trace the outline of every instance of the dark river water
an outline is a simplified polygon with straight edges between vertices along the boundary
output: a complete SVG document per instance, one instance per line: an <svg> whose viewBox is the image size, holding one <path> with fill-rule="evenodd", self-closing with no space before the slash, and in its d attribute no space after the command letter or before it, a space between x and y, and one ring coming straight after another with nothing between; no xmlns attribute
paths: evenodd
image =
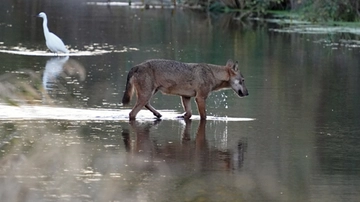
<svg viewBox="0 0 360 202"><path fill-rule="evenodd" d="M359 42L356 34L314 34L278 32L279 25L258 21L236 21L233 15L217 15L182 9L139 9L126 6L90 4L85 1L15 1L5 0L0 9L0 201L322 201L360 201L360 48L348 44ZM183 112L179 96L156 94L150 103L164 114L163 120L157 121L145 110L141 111L138 121L128 122L128 114L136 98L127 106L121 105L127 74L131 67L146 60L160 58L191 62L201 62L224 65L228 59L238 60L250 95L242 100L230 90L211 93L207 101L207 112L211 119L201 122L195 117L191 122L171 117ZM58 57L47 53L42 27L42 19L32 17L42 11L47 12L49 29L61 38L73 54L69 57ZM194 100L192 102L193 114L198 114Z"/></svg>

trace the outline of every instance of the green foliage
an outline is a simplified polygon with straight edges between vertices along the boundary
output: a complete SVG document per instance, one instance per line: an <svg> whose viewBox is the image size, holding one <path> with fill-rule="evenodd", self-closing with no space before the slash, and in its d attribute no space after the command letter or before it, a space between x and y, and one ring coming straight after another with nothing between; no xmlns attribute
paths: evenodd
<svg viewBox="0 0 360 202"><path fill-rule="evenodd" d="M353 22L360 20L360 0L299 0L295 1L283 0L196 0L197 4L207 8L207 10L216 12L221 11L226 12L231 11L235 11L246 12L245 16L249 16L255 14L258 16L263 16L267 14L272 10L286 10L297 11L301 13L304 19L314 22L339 21Z"/></svg>
<svg viewBox="0 0 360 202"><path fill-rule="evenodd" d="M355 0L308 0L303 6L302 11L304 18L313 22L328 21L359 21L359 3Z"/></svg>

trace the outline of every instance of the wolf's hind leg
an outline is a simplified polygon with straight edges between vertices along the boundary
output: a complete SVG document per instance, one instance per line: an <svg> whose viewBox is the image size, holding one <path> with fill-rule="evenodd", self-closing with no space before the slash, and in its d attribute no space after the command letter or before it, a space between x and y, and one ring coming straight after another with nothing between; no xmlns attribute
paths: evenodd
<svg viewBox="0 0 360 202"><path fill-rule="evenodd" d="M133 108L129 114L129 119L131 120L135 120L136 116L141 109L142 109L145 104L146 103L139 102L139 99L136 104L135 104Z"/></svg>
<svg viewBox="0 0 360 202"><path fill-rule="evenodd" d="M149 109L147 105L153 94L152 92L146 93L139 93L139 90L137 90L137 101L132 110L129 114L129 119L131 120L135 120L136 116L138 113L144 106ZM155 109L154 109L150 106L152 109L156 111ZM151 109L150 111L152 111Z"/></svg>
<svg viewBox="0 0 360 202"><path fill-rule="evenodd" d="M186 119L190 119L191 115L192 117L191 106L191 101L190 103L191 97L181 96L182 105L185 111L184 115L183 115L179 117Z"/></svg>
<svg viewBox="0 0 360 202"><path fill-rule="evenodd" d="M145 106L147 109L151 111L154 115L155 116L159 119L159 117L160 119L162 115L157 111L156 110L154 107L152 107L148 102Z"/></svg>

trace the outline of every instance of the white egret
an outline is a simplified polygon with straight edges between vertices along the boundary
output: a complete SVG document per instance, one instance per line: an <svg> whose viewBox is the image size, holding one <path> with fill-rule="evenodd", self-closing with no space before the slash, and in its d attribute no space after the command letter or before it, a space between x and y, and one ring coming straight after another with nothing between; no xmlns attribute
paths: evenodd
<svg viewBox="0 0 360 202"><path fill-rule="evenodd" d="M43 18L43 28L44 34L46 41L46 45L52 52L57 53L61 52L64 53L69 53L68 49L65 46L62 40L57 36L51 32L49 30L47 26L47 17L45 13L43 11L36 16Z"/></svg>

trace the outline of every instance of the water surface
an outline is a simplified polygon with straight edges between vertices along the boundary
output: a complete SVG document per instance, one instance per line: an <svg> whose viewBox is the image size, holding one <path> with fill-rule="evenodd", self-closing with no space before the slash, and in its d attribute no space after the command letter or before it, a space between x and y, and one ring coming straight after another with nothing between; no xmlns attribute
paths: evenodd
<svg viewBox="0 0 360 202"><path fill-rule="evenodd" d="M0 84L2 100L0 116L0 201L290 201L360 201L359 148L360 95L359 48L340 44L344 40L357 40L356 36L349 34L314 34L284 33L273 30L281 27L274 24L255 21L240 22L227 15L208 15L200 12L183 9L153 9L145 10L119 6L105 6L68 1L44 2L35 5L29 1L18 3L4 3L4 7L0 8L0 49L28 53L46 50L40 19L32 18L37 12L44 11L48 14L50 30L60 36L72 52L91 54L66 57L0 53ZM120 104L127 73L133 65L152 58L174 59L186 62L204 62L223 65L229 59L238 60L248 88L250 96L240 99L231 90L212 93L207 102L208 115L219 118L204 122L196 119L189 122L169 117L183 112L179 97L157 94L153 99L153 107L171 114L162 121L155 121L150 114L134 122L127 121L126 116L131 106L125 107ZM227 121L225 117L238 118L251 118L251 121ZM9 109L9 104L23 107L21 112ZM23 119L10 113L24 113ZM193 112L197 114L195 103L192 102Z"/></svg>

